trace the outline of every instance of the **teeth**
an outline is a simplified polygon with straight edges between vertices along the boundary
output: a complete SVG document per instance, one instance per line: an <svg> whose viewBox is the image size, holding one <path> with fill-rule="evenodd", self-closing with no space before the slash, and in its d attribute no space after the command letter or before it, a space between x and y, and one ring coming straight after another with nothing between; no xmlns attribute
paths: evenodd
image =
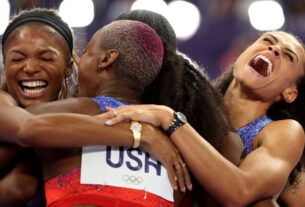
<svg viewBox="0 0 305 207"><path fill-rule="evenodd" d="M268 63L267 75L269 76L272 72L273 71L273 67L272 63L267 57L262 55L258 55L254 60L255 64L259 59L261 59Z"/></svg>
<svg viewBox="0 0 305 207"><path fill-rule="evenodd" d="M48 84L44 81L22 81L21 84L22 86L29 87L43 87L47 85Z"/></svg>
<svg viewBox="0 0 305 207"><path fill-rule="evenodd" d="M44 90L46 89L42 88L40 89L24 89L24 92L29 95L39 94L40 93Z"/></svg>

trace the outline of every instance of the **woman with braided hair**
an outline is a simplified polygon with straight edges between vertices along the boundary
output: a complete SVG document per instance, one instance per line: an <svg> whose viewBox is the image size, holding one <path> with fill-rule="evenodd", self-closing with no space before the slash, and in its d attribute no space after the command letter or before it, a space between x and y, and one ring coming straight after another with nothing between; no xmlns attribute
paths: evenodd
<svg viewBox="0 0 305 207"><path fill-rule="evenodd" d="M183 113L187 118L189 123L212 145L228 159L233 163L237 165L239 163L243 147L238 137L231 133L229 137L230 125L225 116L226 112L222 102L222 98L218 92L210 84L208 77L205 73L204 69L199 67L196 63L184 54L177 50L176 35L173 28L165 17L157 13L146 10L133 10L120 15L116 20L120 20L124 19L140 21L145 23L152 27L160 36L164 47L164 57L161 71L158 76L150 86L145 90L143 98L143 103L151 103L169 106L175 110ZM212 202L207 196L204 191L198 184L193 190L197 201L203 206L211 206ZM187 195L185 202L190 202ZM183 202L182 206L187 204Z"/></svg>
<svg viewBox="0 0 305 207"><path fill-rule="evenodd" d="M224 78L226 87L224 95L224 100L228 109L230 121L241 137L245 146L247 154L238 167L234 166L222 156L207 142L176 112L169 108L162 106L125 106L117 109L118 116L114 117L109 113L101 116L111 118L106 124L112 125L126 119L147 122L156 126L160 126L171 135L171 139L182 155L191 171L201 184L222 206L245 206L253 204L258 201L269 198L276 199L285 185L290 174L297 164L302 155L305 141L304 131L301 124L304 119L298 117L305 114L300 114L297 106L304 101L305 50L302 42L293 35L280 31L265 33L242 53L235 62L231 81Z"/></svg>
<svg viewBox="0 0 305 207"><path fill-rule="evenodd" d="M120 20L124 19L144 22L154 29L159 35L162 41L164 48L164 57L161 70L158 76L150 86L145 91L143 97L143 103L151 103L169 106L175 110L183 112L193 127L201 134L206 137L208 140L216 149L221 150L227 138L225 138L231 127L225 117L225 110L222 104L222 99L216 90L210 84L204 69L199 67L195 62L182 53L177 50L176 35L173 28L165 17L157 13L146 10L133 10L120 15L116 20Z"/></svg>
<svg viewBox="0 0 305 207"><path fill-rule="evenodd" d="M170 55L174 55L174 60L168 63L171 72L166 74L166 76L162 75L163 79L167 77L167 78L173 76L178 70L171 70L175 67L180 67L181 74L186 67L185 74L188 77L184 80L180 80L183 74L178 75L175 82L177 82L176 86L180 88L176 90L182 90L185 95L177 94L172 94L171 96L167 97L165 89L161 94L160 89L156 88L156 90L145 90L144 98L141 98L143 101L152 103L160 101L170 103L169 99L178 100L174 103L181 108L184 106L180 103L176 102L183 99L188 93L196 93L193 89L199 90L206 92L206 96L212 96L212 99L202 98L198 99L194 101L198 106L205 105L206 107L203 113L199 107L198 111L203 117L206 116L212 117L210 123L196 126L199 129L203 128L203 130L207 136L207 137L211 137L211 142L214 142L218 149L223 144L221 140L218 141L212 137L223 137L226 136L229 130L228 124L223 113L223 109L219 108L215 110L212 108L216 105L221 105L221 99L219 99L217 95L204 76L201 71L195 68L193 64L192 64L181 55L176 55L175 46L174 44L174 49L169 52ZM47 103L43 106L37 106L34 111L32 106L30 111L37 113L37 111L57 112L60 111L60 107L56 103L52 104L51 102L49 109ZM70 112L75 112L79 113L81 110L77 107L73 107L73 100L66 100L66 107L61 111ZM94 90L83 92L82 90L89 87L82 87L82 84L80 84L80 90L79 94L86 94L86 96L93 96L96 94L96 90ZM231 140L231 138L225 140L224 144L226 145L230 144L235 147L235 141ZM39 143L35 142L29 144L38 146L47 145L42 139ZM198 86L198 89L195 87L188 87L187 84L195 81ZM96 83L96 81L93 81L95 76L91 76L88 86ZM80 73L80 82L85 76L89 75L85 73ZM237 163L239 159L239 155L232 156L232 158ZM191 121L193 115L191 109L188 113ZM153 97L157 95L163 97L163 98L149 98L149 95ZM193 124L200 123L199 120L193 119ZM210 130L213 126L217 126L218 130ZM193 97L189 97L190 100L192 100L189 104L193 101ZM168 58L164 61L166 62L172 58ZM100 111L96 111L95 113L89 112L92 114L98 113ZM172 46L167 46L167 51ZM219 134L218 136L214 136L213 133ZM74 141L73 146L78 142ZM84 111L89 111L84 108L83 112ZM95 68L91 63L91 67ZM179 170L178 173L183 172ZM173 36L175 41L175 35ZM185 85L181 85L183 82ZM184 89L186 86L188 89ZM153 150L157 151L157 148ZM80 101L77 105L79 106ZM158 78L160 74L156 77ZM217 122L213 124L212 122ZM129 61L132 63L132 60ZM85 57L82 59L86 59ZM154 95L150 95L152 93ZM174 97L178 97L174 99Z"/></svg>
<svg viewBox="0 0 305 207"><path fill-rule="evenodd" d="M130 146L137 147L144 144L147 136L165 136L157 129L143 125L143 136L140 143L139 137L133 138L128 126L124 125L120 130L114 131L97 120L87 116L67 114L53 114L34 116L17 107L13 100L6 93L1 93L0 98L2 103L1 115L7 119L1 119L1 141L17 143L23 146L47 147L52 149L37 149L43 168L44 177L46 181L47 206L79 205L86 204L106 205L119 204L125 206L154 206L159 205L172 206L173 195L167 195L167 200L151 193L151 189L137 190L123 189L93 185L80 185L80 148L72 149L70 148L97 144ZM105 27L98 31L88 46L80 62L80 80L79 95L86 96L107 95L94 98L87 98L70 99L62 102L55 103L55 112L74 112L86 114L97 114L102 112L107 105L112 107L128 103L133 103L141 101L141 94L146 86L157 76L161 66L163 55L163 47L159 36L147 25L139 22L131 21L119 21ZM28 110L34 113L42 113L41 107L34 108L34 104L45 102L45 95L49 93L55 97L56 83L62 83L55 68L64 65L68 45L52 37L57 35L53 33L52 26L49 32L48 23L55 27L61 24L51 21L55 26L48 22L52 17L48 16L49 12L36 9L25 13L11 23L7 29L3 39L4 51L3 49L8 92L12 94L20 106L31 106ZM168 168L166 173L160 162L154 164L147 153L139 152L145 159L145 173L152 166L156 167L157 175L168 181L167 173L170 174L171 183L175 190L179 182L179 187L185 189L185 185L190 185L189 179L183 180L183 172L174 172L174 166L183 161L169 140L165 139L158 144L164 147L160 150L146 150L159 159ZM168 182L166 184L167 192L173 192ZM130 169L137 170L144 169L140 167L135 169L132 165ZM47 107L46 112L53 112ZM107 97L108 94L118 98ZM55 149L65 147L70 149ZM142 165L137 158L137 163ZM51 42L44 40L49 38ZM134 155L129 155L134 159ZM62 179L65 175L67 179ZM87 197L92 199L88 201Z"/></svg>

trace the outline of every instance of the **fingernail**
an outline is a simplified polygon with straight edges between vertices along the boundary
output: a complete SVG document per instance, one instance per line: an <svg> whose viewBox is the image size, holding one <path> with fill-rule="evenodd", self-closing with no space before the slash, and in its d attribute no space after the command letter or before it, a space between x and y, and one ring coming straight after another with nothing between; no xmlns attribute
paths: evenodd
<svg viewBox="0 0 305 207"><path fill-rule="evenodd" d="M176 191L177 191L177 186L173 186L173 190Z"/></svg>
<svg viewBox="0 0 305 207"><path fill-rule="evenodd" d="M192 184L191 184L187 186L188 190L191 191L192 191Z"/></svg>
<svg viewBox="0 0 305 207"><path fill-rule="evenodd" d="M185 186L184 188L183 186L181 189L182 192L185 192L186 190Z"/></svg>
<svg viewBox="0 0 305 207"><path fill-rule="evenodd" d="M107 120L105 123L105 125L111 125L112 123L112 121L111 120Z"/></svg>

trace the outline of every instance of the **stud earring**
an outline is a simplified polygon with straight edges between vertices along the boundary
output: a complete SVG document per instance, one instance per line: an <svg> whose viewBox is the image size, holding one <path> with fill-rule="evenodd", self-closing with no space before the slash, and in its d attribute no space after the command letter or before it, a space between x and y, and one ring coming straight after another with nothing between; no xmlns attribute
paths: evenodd
<svg viewBox="0 0 305 207"><path fill-rule="evenodd" d="M100 63L98 66L97 72L102 72L103 70L102 66L101 65Z"/></svg>
<svg viewBox="0 0 305 207"><path fill-rule="evenodd" d="M288 97L285 99L287 103L291 103L291 99L292 98Z"/></svg>

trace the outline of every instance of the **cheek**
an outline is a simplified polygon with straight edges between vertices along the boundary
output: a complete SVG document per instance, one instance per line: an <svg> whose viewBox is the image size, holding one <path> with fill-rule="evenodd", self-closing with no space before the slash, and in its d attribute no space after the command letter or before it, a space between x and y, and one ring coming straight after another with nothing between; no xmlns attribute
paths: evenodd
<svg viewBox="0 0 305 207"><path fill-rule="evenodd" d="M6 81L7 84L13 84L15 80L17 75L18 75L18 70L14 67L8 67L4 70L4 74Z"/></svg>
<svg viewBox="0 0 305 207"><path fill-rule="evenodd" d="M50 80L49 84L53 89L53 90L57 91L61 89L62 87L63 81L65 81L65 67L67 66L55 67L54 66L47 71L49 72L47 72L50 78Z"/></svg>

